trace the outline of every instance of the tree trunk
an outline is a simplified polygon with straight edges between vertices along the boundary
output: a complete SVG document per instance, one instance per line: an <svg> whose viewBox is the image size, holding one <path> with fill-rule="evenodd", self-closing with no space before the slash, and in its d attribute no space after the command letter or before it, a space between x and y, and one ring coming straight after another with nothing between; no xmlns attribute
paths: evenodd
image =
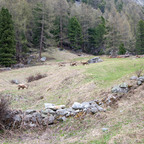
<svg viewBox="0 0 144 144"><path fill-rule="evenodd" d="M44 33L44 14L43 12L42 18L42 22L41 31L40 44L39 55L39 59L41 59L41 56L43 44L43 39L44 35L43 37Z"/></svg>

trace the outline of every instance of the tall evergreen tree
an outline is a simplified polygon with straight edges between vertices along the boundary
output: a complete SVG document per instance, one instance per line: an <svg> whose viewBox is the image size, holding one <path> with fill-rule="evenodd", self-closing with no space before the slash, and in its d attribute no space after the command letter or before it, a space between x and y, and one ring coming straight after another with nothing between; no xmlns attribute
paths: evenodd
<svg viewBox="0 0 144 144"><path fill-rule="evenodd" d="M144 54L144 21L142 20L140 20L138 24L137 34L136 41L136 53L139 54Z"/></svg>
<svg viewBox="0 0 144 144"><path fill-rule="evenodd" d="M9 13L8 9L2 8L0 12L0 65L6 66L10 66L15 63L15 50L16 52L15 38L14 27L11 14Z"/></svg>
<svg viewBox="0 0 144 144"><path fill-rule="evenodd" d="M119 51L118 54L120 55L124 55L126 52L126 50L123 43L121 43L119 47Z"/></svg>
<svg viewBox="0 0 144 144"><path fill-rule="evenodd" d="M104 43L104 36L106 32L105 21L105 20L102 16L101 18L102 22L98 26L94 28L90 28L88 31L89 37L89 43L90 49L89 47L88 52L91 52L97 54L102 51L98 48L102 47L102 46Z"/></svg>
<svg viewBox="0 0 144 144"><path fill-rule="evenodd" d="M82 31L81 26L76 17L72 17L69 21L68 30L68 35L70 42L71 47L76 50L81 48L83 39L82 36Z"/></svg>

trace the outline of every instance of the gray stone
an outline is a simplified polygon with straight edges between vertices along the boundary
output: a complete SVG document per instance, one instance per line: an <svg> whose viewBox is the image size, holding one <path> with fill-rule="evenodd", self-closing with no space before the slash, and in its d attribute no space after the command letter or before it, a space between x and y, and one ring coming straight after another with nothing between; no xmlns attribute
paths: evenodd
<svg viewBox="0 0 144 144"><path fill-rule="evenodd" d="M83 107L84 108L89 108L90 107L90 103L88 102L84 102L81 104Z"/></svg>
<svg viewBox="0 0 144 144"><path fill-rule="evenodd" d="M25 113L28 114L32 114L36 112L36 110L26 110Z"/></svg>
<svg viewBox="0 0 144 144"><path fill-rule="evenodd" d="M47 117L46 117L43 119L43 123L44 125L53 124L53 123L55 119L56 118L52 115L51 115Z"/></svg>
<svg viewBox="0 0 144 144"><path fill-rule="evenodd" d="M31 119L31 120L33 123L37 122L36 116L35 118L34 115Z"/></svg>
<svg viewBox="0 0 144 144"><path fill-rule="evenodd" d="M13 118L15 122L21 122L22 119L20 115L15 115Z"/></svg>
<svg viewBox="0 0 144 144"><path fill-rule="evenodd" d="M98 109L95 107L94 107L90 109L90 113L91 112L94 114L98 112Z"/></svg>
<svg viewBox="0 0 144 144"><path fill-rule="evenodd" d="M102 128L103 133L104 132L108 131L108 128Z"/></svg>
<svg viewBox="0 0 144 144"><path fill-rule="evenodd" d="M142 81L137 81L137 85L141 85L142 83Z"/></svg>
<svg viewBox="0 0 144 144"><path fill-rule="evenodd" d="M46 61L46 57L42 57L40 60L41 62L45 62Z"/></svg>
<svg viewBox="0 0 144 144"><path fill-rule="evenodd" d="M75 113L78 113L82 110L77 109L79 110L75 110Z"/></svg>
<svg viewBox="0 0 144 144"><path fill-rule="evenodd" d="M122 84L118 87L123 88L128 88L128 85L125 83Z"/></svg>
<svg viewBox="0 0 144 144"><path fill-rule="evenodd" d="M56 111L57 115L62 115L63 116L69 113L66 109L60 109Z"/></svg>
<svg viewBox="0 0 144 144"><path fill-rule="evenodd" d="M66 121L68 119L64 116L63 116L59 118L58 117L58 121Z"/></svg>
<svg viewBox="0 0 144 144"><path fill-rule="evenodd" d="M29 123L29 127L33 128L36 127L36 124L32 123Z"/></svg>
<svg viewBox="0 0 144 144"><path fill-rule="evenodd" d="M41 117L41 114L37 112L36 112L31 115L38 118Z"/></svg>
<svg viewBox="0 0 144 144"><path fill-rule="evenodd" d="M132 80L137 80L138 77L137 76L133 76L129 79Z"/></svg>
<svg viewBox="0 0 144 144"><path fill-rule="evenodd" d="M112 88L112 93L117 93L121 91L121 88L118 86L116 86Z"/></svg>
<svg viewBox="0 0 144 144"><path fill-rule="evenodd" d="M91 107L94 107L98 104L94 101L90 101L89 104L90 102Z"/></svg>
<svg viewBox="0 0 144 144"><path fill-rule="evenodd" d="M104 61L99 58L101 57L96 57L87 61L89 62L87 63L95 63L102 62Z"/></svg>
<svg viewBox="0 0 144 144"><path fill-rule="evenodd" d="M54 106L56 105L49 103L44 103L45 107L45 109L49 109Z"/></svg>
<svg viewBox="0 0 144 144"><path fill-rule="evenodd" d="M97 106L98 111L102 112L103 111L105 110L101 107L97 105L96 108Z"/></svg>
<svg viewBox="0 0 144 144"><path fill-rule="evenodd" d="M47 118L49 116L46 114L41 114L42 119L43 118Z"/></svg>
<svg viewBox="0 0 144 144"><path fill-rule="evenodd" d="M59 105L55 106L50 106L49 108L55 111L59 109L63 109L67 106L63 105Z"/></svg>
<svg viewBox="0 0 144 144"><path fill-rule="evenodd" d="M67 116L65 117L74 116L76 115L76 111L74 109L70 108L66 108L65 110L69 112L65 115ZM79 113L79 110L78 111Z"/></svg>
<svg viewBox="0 0 144 144"><path fill-rule="evenodd" d="M54 122L55 118L53 115L50 115L49 118L49 124L52 124Z"/></svg>
<svg viewBox="0 0 144 144"><path fill-rule="evenodd" d="M113 87L111 91L113 92L111 93L127 93L129 89L128 88L126 84L125 83L123 84L122 85Z"/></svg>
<svg viewBox="0 0 144 144"><path fill-rule="evenodd" d="M30 113L29 115L25 115L23 120L26 122L28 122L32 119L32 115Z"/></svg>
<svg viewBox="0 0 144 144"><path fill-rule="evenodd" d="M142 76L138 78L138 81L144 82L144 76Z"/></svg>
<svg viewBox="0 0 144 144"><path fill-rule="evenodd" d="M79 109L83 109L84 108L83 105L77 102L75 102L72 106L72 108L76 110Z"/></svg>
<svg viewBox="0 0 144 144"><path fill-rule="evenodd" d="M43 117L42 117L40 113L37 113L34 117L36 118L36 122L37 120L40 125L42 122Z"/></svg>
<svg viewBox="0 0 144 144"><path fill-rule="evenodd" d="M56 112L50 109L44 109L46 110L42 110L41 113L45 114L49 114L47 113L52 114L56 114Z"/></svg>
<svg viewBox="0 0 144 144"><path fill-rule="evenodd" d="M71 116L71 112L69 112L66 114L66 118L67 117Z"/></svg>
<svg viewBox="0 0 144 144"><path fill-rule="evenodd" d="M112 95L108 95L108 98L106 100L106 104L109 105L114 101L116 101L116 97Z"/></svg>
<svg viewBox="0 0 144 144"><path fill-rule="evenodd" d="M71 108L66 108L64 109L70 112L75 111L75 110L70 107Z"/></svg>

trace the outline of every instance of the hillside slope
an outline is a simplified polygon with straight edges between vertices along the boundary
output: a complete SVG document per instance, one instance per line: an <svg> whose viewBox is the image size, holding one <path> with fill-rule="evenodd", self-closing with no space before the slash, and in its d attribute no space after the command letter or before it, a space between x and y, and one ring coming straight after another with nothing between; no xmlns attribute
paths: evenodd
<svg viewBox="0 0 144 144"><path fill-rule="evenodd" d="M78 61L78 66L72 68L69 61L64 61L65 65L64 67L58 67L59 62L52 62L42 66L38 66L26 68L18 69L0 73L0 93L6 97L10 98L12 101L11 107L15 109L27 110L28 109L34 109L39 110L44 108L44 103L63 104L67 106L71 106L75 101L79 102L90 101L96 99L100 100L105 97L108 91L110 91L111 87L120 83L129 81L129 78L133 75L135 75L135 71L139 69L144 62L144 58L137 59L133 58L121 59L110 59L102 56L103 62L84 66L80 64L81 61L85 61L93 57L86 56L88 57L78 57L72 61ZM124 144L143 143L144 141L144 125L143 121L144 107L144 86L142 85L131 94L121 99L117 104L112 107L108 107L106 112L100 113L93 115L87 115L83 121L71 118L65 122L50 126L45 130L39 131L37 134L33 131L28 131L22 134L18 132L13 133L14 139L10 140L12 138L2 139L1 142L16 143L24 143L28 144L35 143L41 144L52 143L54 144L59 143L64 144L73 143L101 144L126 143ZM47 77L27 84L27 77L38 73L47 74ZM13 84L10 82L12 79L16 79L21 82L29 85L28 89L20 90L17 89L17 85ZM108 132L102 132L102 128L109 128Z"/></svg>

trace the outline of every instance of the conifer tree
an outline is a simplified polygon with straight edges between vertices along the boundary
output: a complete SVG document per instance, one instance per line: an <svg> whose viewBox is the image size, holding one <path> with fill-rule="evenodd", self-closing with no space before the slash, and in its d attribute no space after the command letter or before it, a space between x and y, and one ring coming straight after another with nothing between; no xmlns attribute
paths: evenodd
<svg viewBox="0 0 144 144"><path fill-rule="evenodd" d="M121 45L120 43L119 50L118 54L120 55L124 55L126 52L126 50L123 43Z"/></svg>
<svg viewBox="0 0 144 144"><path fill-rule="evenodd" d="M2 8L0 12L0 65L6 66L10 66L15 63L15 53L16 49L15 40L14 27L11 14L9 13L8 9L4 8Z"/></svg>
<svg viewBox="0 0 144 144"><path fill-rule="evenodd" d="M136 53L139 54L144 54L144 21L142 20L140 20L138 24L137 34L136 41Z"/></svg>
<svg viewBox="0 0 144 144"><path fill-rule="evenodd" d="M83 39L82 37L82 33L81 26L76 17L72 17L69 21L68 30L68 35L70 42L71 47L76 50L81 48Z"/></svg>
<svg viewBox="0 0 144 144"><path fill-rule="evenodd" d="M88 52L92 52L92 54L94 50L95 52L93 53L97 54L95 53L97 50L97 53L101 52L97 49L102 46L104 42L104 36L106 32L105 21L105 20L102 16L101 18L101 22L102 20L101 24L100 24L96 27L94 28L90 28L88 31L89 37L89 41L90 49L89 47Z"/></svg>

